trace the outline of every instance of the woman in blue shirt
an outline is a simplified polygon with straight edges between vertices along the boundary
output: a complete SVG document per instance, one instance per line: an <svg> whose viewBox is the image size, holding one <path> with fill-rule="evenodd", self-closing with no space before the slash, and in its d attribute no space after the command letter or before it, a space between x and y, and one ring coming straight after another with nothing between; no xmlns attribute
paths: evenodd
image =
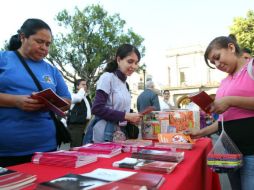
<svg viewBox="0 0 254 190"><path fill-rule="evenodd" d="M37 100L31 98L31 93L38 91L37 87L17 56L14 51L18 51L25 60L27 64L37 78L43 89L50 88L69 103L70 103L71 96L59 70L43 60L47 56L50 45L52 41L52 33L50 27L43 21L39 19L28 19L23 24L16 35L12 36L9 45L9 51L0 51L0 131L0 166L4 167L30 161L34 152L40 151L45 152L57 149L55 125L49 113L41 110L45 106Z"/></svg>

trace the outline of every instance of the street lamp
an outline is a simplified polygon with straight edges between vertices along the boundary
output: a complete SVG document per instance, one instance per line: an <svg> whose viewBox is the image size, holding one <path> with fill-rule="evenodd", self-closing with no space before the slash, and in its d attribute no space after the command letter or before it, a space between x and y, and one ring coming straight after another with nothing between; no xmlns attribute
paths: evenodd
<svg viewBox="0 0 254 190"><path fill-rule="evenodd" d="M144 84L144 88L145 90L146 77L145 79L146 71L146 64L144 62L142 66L141 67L142 72L143 70L143 76Z"/></svg>

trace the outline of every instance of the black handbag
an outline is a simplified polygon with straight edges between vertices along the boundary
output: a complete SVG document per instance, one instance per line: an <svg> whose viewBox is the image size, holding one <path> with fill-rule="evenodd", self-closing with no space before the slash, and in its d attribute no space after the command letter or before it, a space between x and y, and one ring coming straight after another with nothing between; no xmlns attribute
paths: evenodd
<svg viewBox="0 0 254 190"><path fill-rule="evenodd" d="M129 122L128 122L126 126L125 127L126 135L128 139L137 139L139 135L139 128L135 125Z"/></svg>
<svg viewBox="0 0 254 190"><path fill-rule="evenodd" d="M80 102L75 104L73 108L70 110L69 111L67 115L67 122L68 126L70 124L86 124L87 122L86 115L87 117L87 111L86 104L84 100L83 100Z"/></svg>
<svg viewBox="0 0 254 190"><path fill-rule="evenodd" d="M60 147L62 143L70 143L71 141L71 136L69 132L64 125L60 120L61 119L57 118L55 114L51 111L50 110L50 115L54 122L56 129L56 136L57 146ZM16 54L27 71L32 78L37 87L39 91L42 91L43 89L38 80L32 71L29 67L24 59L18 51L15 51Z"/></svg>

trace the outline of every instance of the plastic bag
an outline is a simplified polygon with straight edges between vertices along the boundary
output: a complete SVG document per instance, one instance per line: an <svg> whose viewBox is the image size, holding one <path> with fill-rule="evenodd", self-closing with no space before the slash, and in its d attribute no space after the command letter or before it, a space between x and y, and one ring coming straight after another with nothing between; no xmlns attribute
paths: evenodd
<svg viewBox="0 0 254 190"><path fill-rule="evenodd" d="M126 136L124 132L121 130L120 126L117 126L117 128L115 132L113 134L113 142L124 141L126 140Z"/></svg>
<svg viewBox="0 0 254 190"><path fill-rule="evenodd" d="M243 162L243 155L231 139L227 134L224 129L223 120L223 116L222 118L222 131L218 139L215 143L212 149L209 153L207 157L207 165L214 171L218 173L226 173L233 172L241 167Z"/></svg>

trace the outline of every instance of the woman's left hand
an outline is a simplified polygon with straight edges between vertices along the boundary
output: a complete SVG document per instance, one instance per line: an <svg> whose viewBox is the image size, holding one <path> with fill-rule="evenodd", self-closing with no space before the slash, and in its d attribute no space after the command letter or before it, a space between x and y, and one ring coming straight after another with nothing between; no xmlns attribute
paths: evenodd
<svg viewBox="0 0 254 190"><path fill-rule="evenodd" d="M213 113L221 114L222 113L226 111L230 106L230 102L228 97L223 97L219 99L214 101L212 105L211 106L210 112Z"/></svg>

